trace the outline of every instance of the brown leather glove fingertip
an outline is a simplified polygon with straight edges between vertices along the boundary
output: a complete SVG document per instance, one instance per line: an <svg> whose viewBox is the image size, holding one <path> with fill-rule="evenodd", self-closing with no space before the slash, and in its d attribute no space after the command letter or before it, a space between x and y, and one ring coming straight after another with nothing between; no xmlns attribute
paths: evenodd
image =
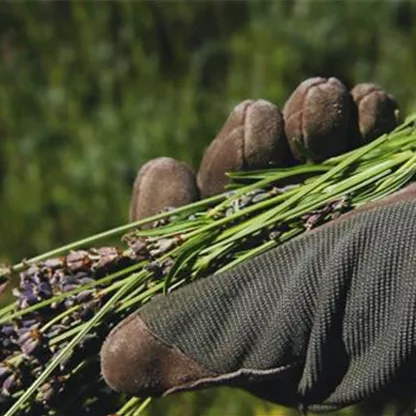
<svg viewBox="0 0 416 416"><path fill-rule="evenodd" d="M168 157L161 157L148 161L138 172L133 188L129 215L130 221L136 221L156 214L165 208L182 206L197 200L199 195L194 172L186 165Z"/></svg>
<svg viewBox="0 0 416 416"><path fill-rule="evenodd" d="M358 119L358 123L360 135L359 139L361 144L369 142L385 133L392 131L399 124L399 110L398 105L394 97L386 92L378 85L371 83L359 83L350 92L357 107Z"/></svg>
<svg viewBox="0 0 416 416"><path fill-rule="evenodd" d="M348 149L348 134L352 104L350 95L345 86L337 78L327 78L315 77L302 82L291 95L284 106L283 113L285 124L285 130L291 150L297 160L302 161L309 160L319 162L333 156L340 154ZM307 157L300 151L297 143L303 145L308 155Z"/></svg>
<svg viewBox="0 0 416 416"><path fill-rule="evenodd" d="M198 184L202 199L222 192L229 181L225 172L260 169L272 166L286 167L294 163L294 159L290 151L285 135L283 117L279 109L270 102L261 100L246 100L235 107L220 132L204 153L198 174Z"/></svg>
<svg viewBox="0 0 416 416"><path fill-rule="evenodd" d="M143 397L150 396L157 397L180 388L191 388L193 384L202 379L215 377L217 374L205 368L201 364L197 363L173 346L166 344L148 329L145 323L137 313L133 313L114 328L106 339L100 352L102 374L107 384L114 390Z"/></svg>
<svg viewBox="0 0 416 416"><path fill-rule="evenodd" d="M228 135L215 138L205 152L197 176L197 181L201 196L201 198L206 198L222 192L229 181L226 172L235 171L241 171L244 167L244 127L242 126L236 128Z"/></svg>
<svg viewBox="0 0 416 416"><path fill-rule="evenodd" d="M244 155L247 169L252 170L265 168L273 166L280 167L285 167L293 165L295 161L289 147L285 133L283 115L277 106L263 99L259 99L248 108L245 121L245 132Z"/></svg>

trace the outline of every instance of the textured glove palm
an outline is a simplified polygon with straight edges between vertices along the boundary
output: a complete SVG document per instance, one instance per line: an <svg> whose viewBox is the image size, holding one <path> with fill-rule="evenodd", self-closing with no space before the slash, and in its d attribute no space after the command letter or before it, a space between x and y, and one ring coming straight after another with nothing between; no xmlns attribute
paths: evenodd
<svg viewBox="0 0 416 416"><path fill-rule="evenodd" d="M353 404L410 382L415 343L416 317L416 186L410 186L406 191L384 201L344 216L338 220L307 233L230 271L194 283L168 296L156 298L113 330L102 349L102 366L104 378L115 389L138 395L158 395L216 385L228 385L242 387L261 397L283 404L306 407L315 411L325 411Z"/></svg>

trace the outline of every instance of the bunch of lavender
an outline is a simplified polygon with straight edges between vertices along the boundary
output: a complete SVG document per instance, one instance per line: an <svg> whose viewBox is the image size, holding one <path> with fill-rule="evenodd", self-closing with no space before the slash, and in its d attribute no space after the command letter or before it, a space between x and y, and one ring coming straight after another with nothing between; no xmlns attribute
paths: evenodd
<svg viewBox="0 0 416 416"><path fill-rule="evenodd" d="M284 242L368 201L372 201L393 193L416 178L416 115L390 134L347 154L332 158L321 164L308 164L290 168L230 174L234 184L225 193L90 237L10 267L2 272L3 280L19 277L19 285L14 291L16 301L0 310L0 412L6 416L21 415L104 415L116 411L119 416L137 416L150 400L131 399L110 391L105 385L99 373L99 348L109 331L123 318L159 293L166 293L194 279L220 272ZM120 247L85 248L114 236L122 236ZM151 222L154 227L141 227Z"/></svg>

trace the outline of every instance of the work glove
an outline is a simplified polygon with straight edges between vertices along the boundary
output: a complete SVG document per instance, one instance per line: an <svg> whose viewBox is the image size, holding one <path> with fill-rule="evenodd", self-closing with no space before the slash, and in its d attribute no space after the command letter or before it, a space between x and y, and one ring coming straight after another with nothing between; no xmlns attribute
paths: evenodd
<svg viewBox="0 0 416 416"><path fill-rule="evenodd" d="M109 335L101 350L102 374L109 385L116 390L139 396L159 396L177 392L224 385L242 388L262 398L281 404L319 412L329 411L370 399L399 396L414 383L414 352L416 321L416 186L412 185L383 200L365 205L228 271L193 283L166 296L158 296L120 323ZM151 190L166 189L166 177L178 179L167 188L185 190L174 204L188 203L196 198L195 188L203 197L219 192L227 182L219 159L238 170L291 164L303 159L320 160L370 140L375 128L379 134L397 114L393 99L377 86L362 84L349 93L338 80L317 78L305 81L295 91L286 104L282 116L276 107L262 100L245 102L233 111L220 133L206 151L197 178L184 164L165 158L150 162L139 172L134 188L130 215L133 220L172 204L168 196L152 196ZM260 106L276 117L258 122L253 115ZM268 153L267 146L276 146Z"/></svg>

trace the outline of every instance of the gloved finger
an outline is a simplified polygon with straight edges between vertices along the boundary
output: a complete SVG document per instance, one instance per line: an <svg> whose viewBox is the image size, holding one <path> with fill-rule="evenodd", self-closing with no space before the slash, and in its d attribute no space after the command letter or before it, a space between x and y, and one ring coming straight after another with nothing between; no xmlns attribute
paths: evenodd
<svg viewBox="0 0 416 416"><path fill-rule="evenodd" d="M346 87L336 78L329 78L315 77L306 80L297 87L285 104L283 111L285 126L285 131L292 152L298 161L310 160L318 162L349 150L348 140L349 130L352 119L352 99ZM299 144L307 151L307 155L303 154Z"/></svg>
<svg viewBox="0 0 416 416"><path fill-rule="evenodd" d="M393 130L399 124L399 115L397 102L392 95L385 92L380 86L370 83L357 84L349 93L344 85L337 78L329 78L315 77L306 80L297 87L285 104L283 111L285 126L285 131L291 150L297 160L302 161L309 160L318 162L359 146ZM302 153L299 143L305 148L306 154Z"/></svg>
<svg viewBox="0 0 416 416"><path fill-rule="evenodd" d="M284 132L283 119L279 109L271 103L265 100L245 100L234 108L217 136L206 150L202 159L197 177L202 199L224 191L224 187L229 182L225 174L229 171L254 170L274 166L284 167L293 164L294 160L290 152Z"/></svg>
<svg viewBox="0 0 416 416"><path fill-rule="evenodd" d="M357 109L359 136L359 144L367 143L385 133L392 131L399 123L399 112L398 105L394 97L386 92L378 85L371 83L362 83L357 85L350 91Z"/></svg>
<svg viewBox="0 0 416 416"><path fill-rule="evenodd" d="M130 221L134 221L148 217L156 214L162 210L171 207L177 207L188 204L197 200L199 196L199 192L196 183L196 179L192 170L186 165L171 158L161 157L149 161L138 171L133 188L131 200L129 217Z"/></svg>
<svg viewBox="0 0 416 416"><path fill-rule="evenodd" d="M393 384L406 383L410 376L405 367L414 371L416 295L413 272L416 268L416 203L414 186L395 201L391 199L383 205L365 209L346 219L342 218L305 234L231 270L193 283L167 296L157 297L117 326L109 335L101 351L102 373L108 384L117 390L140 396L154 396L218 385L244 387L264 397L265 386L270 386L268 400L295 406L301 405L314 411L324 411L353 404L382 392L387 392Z"/></svg>

